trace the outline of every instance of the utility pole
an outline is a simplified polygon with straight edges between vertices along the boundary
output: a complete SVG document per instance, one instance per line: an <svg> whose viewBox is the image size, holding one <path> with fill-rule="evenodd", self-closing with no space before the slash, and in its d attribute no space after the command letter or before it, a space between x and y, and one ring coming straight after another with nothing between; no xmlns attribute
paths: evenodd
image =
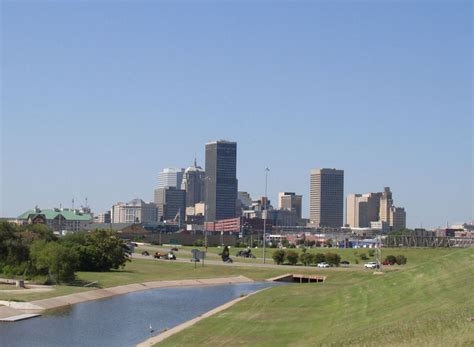
<svg viewBox="0 0 474 347"><path fill-rule="evenodd" d="M264 221L263 230L263 262L265 265L266 261L266 230L267 210L267 200L268 202L267 194L268 174L269 170L270 171L269 167L265 168L265 197L264 208L263 213L264 211L264 216L263 223Z"/></svg>

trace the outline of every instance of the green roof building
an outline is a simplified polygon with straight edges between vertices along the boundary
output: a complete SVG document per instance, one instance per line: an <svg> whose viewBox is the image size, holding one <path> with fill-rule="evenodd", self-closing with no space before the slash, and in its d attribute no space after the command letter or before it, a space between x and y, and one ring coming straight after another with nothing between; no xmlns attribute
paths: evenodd
<svg viewBox="0 0 474 347"><path fill-rule="evenodd" d="M86 229L88 225L92 223L92 215L81 210L75 209L62 209L57 208L51 209L44 209L34 208L36 209L28 210L16 218L24 224L45 224L52 228L55 231L78 231Z"/></svg>

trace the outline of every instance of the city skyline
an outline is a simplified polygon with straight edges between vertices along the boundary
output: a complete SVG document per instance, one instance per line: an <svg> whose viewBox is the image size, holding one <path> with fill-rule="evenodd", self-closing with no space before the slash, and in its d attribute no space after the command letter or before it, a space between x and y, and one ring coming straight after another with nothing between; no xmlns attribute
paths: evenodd
<svg viewBox="0 0 474 347"><path fill-rule="evenodd" d="M471 82L472 52L471 7L461 4L389 4L325 3L267 6L263 4L190 5L185 8L172 4L135 4L35 3L2 3L2 60L1 187L0 216L13 217L34 206L70 206L73 197L78 207L87 198L94 211L104 211L117 201L129 201L138 197L151 202L158 172L164 167L188 167L196 156L201 167L204 162L203 143L223 137L238 143L237 175L240 188L257 197L264 195L265 167L271 167L268 184L269 199L276 202L278 191L290 191L303 195L303 217L309 217L309 171L314 168L342 168L345 173L345 193L370 192L389 185L397 195L397 203L407 209L407 227L434 227L473 219L472 122L472 87ZM96 31L93 36L83 30L85 22ZM126 31L123 26L122 17L129 18Z"/></svg>

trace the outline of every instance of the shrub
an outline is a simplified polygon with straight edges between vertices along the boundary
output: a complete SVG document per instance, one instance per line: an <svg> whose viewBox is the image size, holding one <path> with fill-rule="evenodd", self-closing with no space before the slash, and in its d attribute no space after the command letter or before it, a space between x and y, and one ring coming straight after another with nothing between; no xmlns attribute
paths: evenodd
<svg viewBox="0 0 474 347"><path fill-rule="evenodd" d="M325 254L326 262L332 265L339 266L341 259L340 255L335 253L330 253L330 252Z"/></svg>
<svg viewBox="0 0 474 347"><path fill-rule="evenodd" d="M297 252L293 251L290 251L286 252L286 257L285 257L287 262L291 265L296 265L296 264L298 261L299 256Z"/></svg>
<svg viewBox="0 0 474 347"><path fill-rule="evenodd" d="M369 253L369 257L373 257L375 254L375 250L371 249L367 252Z"/></svg>
<svg viewBox="0 0 474 347"><path fill-rule="evenodd" d="M364 260L368 260L369 259L366 253L362 253L359 255L360 259Z"/></svg>
<svg viewBox="0 0 474 347"><path fill-rule="evenodd" d="M300 262L304 264L306 266L310 265L313 262L314 258L312 254L304 252L304 253L300 255Z"/></svg>
<svg viewBox="0 0 474 347"><path fill-rule="evenodd" d="M286 254L285 255L285 251L280 249L281 250L278 250L274 251L272 257L274 261L277 265L281 265L284 262Z"/></svg>
<svg viewBox="0 0 474 347"><path fill-rule="evenodd" d="M397 257L396 255L396 263L399 265L403 265L407 263L407 259L406 257L402 255L398 255Z"/></svg>
<svg viewBox="0 0 474 347"><path fill-rule="evenodd" d="M325 255L321 253L318 253L314 255L314 263L318 263L325 262L326 260L326 259Z"/></svg>
<svg viewBox="0 0 474 347"><path fill-rule="evenodd" d="M385 261L391 265L395 264L397 261L396 257L392 255L388 255L385 259Z"/></svg>
<svg viewBox="0 0 474 347"><path fill-rule="evenodd" d="M359 264L359 260L357 259L355 259L355 264Z"/></svg>

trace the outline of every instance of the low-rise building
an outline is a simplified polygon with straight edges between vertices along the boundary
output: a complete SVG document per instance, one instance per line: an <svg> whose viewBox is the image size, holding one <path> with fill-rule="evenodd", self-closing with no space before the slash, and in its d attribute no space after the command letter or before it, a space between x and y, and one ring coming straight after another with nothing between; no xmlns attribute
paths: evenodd
<svg viewBox="0 0 474 347"><path fill-rule="evenodd" d="M155 204L151 203L146 203L140 199L135 199L127 203L119 202L113 205L111 211L111 223L152 223L158 221L158 210Z"/></svg>
<svg viewBox="0 0 474 347"><path fill-rule="evenodd" d="M84 213L84 211L80 209L68 209L64 208L42 209L35 207L35 209L26 211L17 218L21 224L45 224L50 227L54 231L60 232L63 231L76 231L85 230L92 222L92 215L88 213Z"/></svg>

